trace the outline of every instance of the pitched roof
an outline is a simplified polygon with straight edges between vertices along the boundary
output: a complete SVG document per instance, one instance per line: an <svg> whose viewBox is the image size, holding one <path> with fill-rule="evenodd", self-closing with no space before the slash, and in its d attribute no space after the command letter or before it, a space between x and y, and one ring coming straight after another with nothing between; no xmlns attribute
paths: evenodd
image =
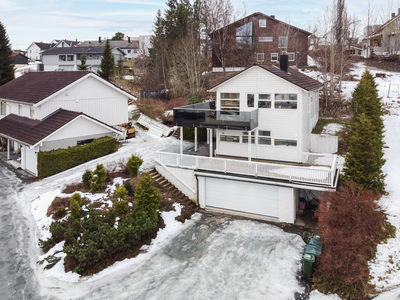
<svg viewBox="0 0 400 300"><path fill-rule="evenodd" d="M81 54L83 50L84 50L86 54L95 54L102 55L105 48L104 46L98 46L94 47L57 47L51 48L42 52L41 54L44 55L49 55L68 54ZM123 54L125 54L120 48L116 47L111 47L111 51L115 50L119 51Z"/></svg>
<svg viewBox="0 0 400 300"><path fill-rule="evenodd" d="M225 79L208 90L210 91L218 86L231 79L238 76L247 70L253 67L259 67L287 81L307 91L309 91L320 88L324 85L316 80L306 75L295 70L290 68L288 72L283 71L279 68L275 66L271 65L260 65L254 64L256 65L251 66L240 72L235 75Z"/></svg>
<svg viewBox="0 0 400 300"><path fill-rule="evenodd" d="M31 146L36 144L44 139L48 136L56 131L76 118L83 115L106 126L115 131L116 129L83 113L61 109L58 110L49 115L41 121L19 116L12 114L8 115L0 120L0 135L5 136Z"/></svg>
<svg viewBox="0 0 400 300"><path fill-rule="evenodd" d="M50 72L37 72L27 73L1 86L0 87L0 99L33 104L37 103L77 80L88 74L88 71L64 71L62 72L52 71Z"/></svg>
<svg viewBox="0 0 400 300"><path fill-rule="evenodd" d="M41 50L45 50L50 48L51 46L51 44L49 43L38 42L34 42Z"/></svg>

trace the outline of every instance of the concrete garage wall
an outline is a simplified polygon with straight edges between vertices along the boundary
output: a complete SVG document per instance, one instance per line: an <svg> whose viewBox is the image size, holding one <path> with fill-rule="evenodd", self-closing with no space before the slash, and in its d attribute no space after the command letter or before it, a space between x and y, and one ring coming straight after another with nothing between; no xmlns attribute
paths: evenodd
<svg viewBox="0 0 400 300"><path fill-rule="evenodd" d="M197 200L197 184L196 179L194 175L194 170L182 169L178 168L168 167L169 171L162 166L159 165L155 167L157 171L170 182L174 185L184 194L188 197L193 200ZM187 188L181 181L182 181L186 183L194 192ZM177 178L177 177L181 180L180 182Z"/></svg>

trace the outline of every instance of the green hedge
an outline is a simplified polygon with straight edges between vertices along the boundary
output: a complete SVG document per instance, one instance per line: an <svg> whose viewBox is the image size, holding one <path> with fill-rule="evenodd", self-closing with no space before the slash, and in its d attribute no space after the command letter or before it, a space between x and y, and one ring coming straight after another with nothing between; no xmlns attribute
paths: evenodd
<svg viewBox="0 0 400 300"><path fill-rule="evenodd" d="M102 157L115 151L116 147L116 140L112 137L103 137L94 140L89 144L70 147L67 149L60 149L44 152L38 152L38 178L44 178L53 175L81 164L99 157Z"/></svg>

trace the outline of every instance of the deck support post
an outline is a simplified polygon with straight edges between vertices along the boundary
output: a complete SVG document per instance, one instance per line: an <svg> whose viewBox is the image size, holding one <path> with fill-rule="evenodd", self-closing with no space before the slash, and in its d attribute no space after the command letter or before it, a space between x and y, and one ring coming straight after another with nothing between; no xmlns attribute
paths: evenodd
<svg viewBox="0 0 400 300"><path fill-rule="evenodd" d="M198 150L197 139L197 127L195 127L194 130L194 137L195 141L194 139L195 147L195 152L199 151Z"/></svg>
<svg viewBox="0 0 400 300"><path fill-rule="evenodd" d="M210 142L209 145L210 153L210 157L213 157L213 134L212 129L209 129L210 135L209 133L209 138Z"/></svg>
<svg viewBox="0 0 400 300"><path fill-rule="evenodd" d="M7 139L7 160L10 160L10 139Z"/></svg>
<svg viewBox="0 0 400 300"><path fill-rule="evenodd" d="M183 127L180 127L180 153L182 156L183 152Z"/></svg>
<svg viewBox="0 0 400 300"><path fill-rule="evenodd" d="M248 131L248 161L251 161L251 131Z"/></svg>

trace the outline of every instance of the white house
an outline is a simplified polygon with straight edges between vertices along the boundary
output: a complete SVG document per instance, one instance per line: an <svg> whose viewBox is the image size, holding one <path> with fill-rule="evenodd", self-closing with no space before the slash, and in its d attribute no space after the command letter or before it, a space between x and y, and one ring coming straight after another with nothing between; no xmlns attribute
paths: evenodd
<svg viewBox="0 0 400 300"><path fill-rule="evenodd" d="M26 55L29 57L30 61L40 61L41 59L41 55L40 55L42 51L46 50L51 48L51 44L49 43L38 42L34 42L30 44L26 51L27 53Z"/></svg>
<svg viewBox="0 0 400 300"><path fill-rule="evenodd" d="M329 154L337 151L337 137L314 136L311 132L318 120L319 104L318 90L323 86L319 82L297 71L287 68L285 56L281 56L281 67L254 65L217 85L209 90L216 93L216 101L174 108L174 125L184 127L207 128L210 147L209 157L204 157L184 154L182 145L179 153L159 152L157 170L177 186L192 199L197 199L200 207L226 210L254 215L283 222L294 223L301 190L336 190L338 173L336 165L336 155ZM318 153L326 150L328 154Z"/></svg>
<svg viewBox="0 0 400 300"><path fill-rule="evenodd" d="M36 72L28 73L5 84L0 87L0 98L1 104L0 119L11 113L18 115L40 120L52 113L60 108L75 111L82 112L107 124L112 125L118 125L128 121L128 103L136 99L136 97L113 84L94 73L85 71L65 71L63 72Z"/></svg>
<svg viewBox="0 0 400 300"><path fill-rule="evenodd" d="M120 131L83 113L75 112L62 109L58 109L41 120L37 120L26 117L10 114L0 120L0 136L7 139L18 143L21 151L21 168L36 176L38 175L37 164L37 153L41 151L47 151L79 145L91 142L93 139L106 136L121 135ZM8 141L8 157L10 149L10 144Z"/></svg>

